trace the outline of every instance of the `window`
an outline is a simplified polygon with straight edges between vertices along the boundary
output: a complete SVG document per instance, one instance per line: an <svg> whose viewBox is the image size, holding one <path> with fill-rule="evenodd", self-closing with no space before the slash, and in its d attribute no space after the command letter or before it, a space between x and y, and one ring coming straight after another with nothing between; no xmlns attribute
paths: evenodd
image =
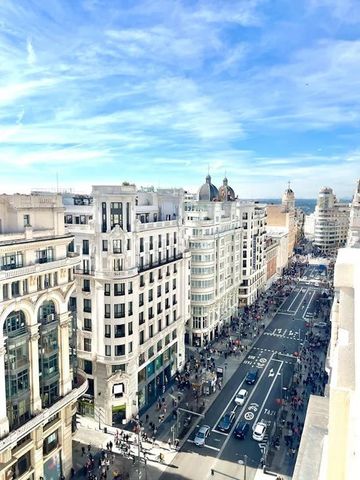
<svg viewBox="0 0 360 480"><path fill-rule="evenodd" d="M22 285L23 283L23 293L24 295L28 293L28 279L24 279L26 280L23 280ZM56 287L57 283L57 272L55 272L54 275L54 284Z"/></svg>
<svg viewBox="0 0 360 480"><path fill-rule="evenodd" d="M149 283L153 283L154 281L154 276L153 272L150 272L149 277Z"/></svg>
<svg viewBox="0 0 360 480"><path fill-rule="evenodd" d="M177 329L173 330L172 334L172 338L174 341L177 337L177 330L175 330Z"/></svg>
<svg viewBox="0 0 360 480"><path fill-rule="evenodd" d="M73 216L69 214L68 214L64 216L64 220L65 224L72 224L73 222Z"/></svg>
<svg viewBox="0 0 360 480"><path fill-rule="evenodd" d="M142 274L140 277L140 287L144 287L145 283L144 281L144 277Z"/></svg>
<svg viewBox="0 0 360 480"><path fill-rule="evenodd" d="M58 446L58 431L56 431L54 432L43 440L43 454L46 455L48 454Z"/></svg>
<svg viewBox="0 0 360 480"><path fill-rule="evenodd" d="M165 293L168 293L169 291L169 282L166 282L165 285Z"/></svg>
<svg viewBox="0 0 360 480"><path fill-rule="evenodd" d="M91 318L84 318L84 324L83 329L86 331L92 331L92 322Z"/></svg>
<svg viewBox="0 0 360 480"><path fill-rule="evenodd" d="M143 345L144 343L144 332L143 330L139 332L139 341L140 345Z"/></svg>
<svg viewBox="0 0 360 480"><path fill-rule="evenodd" d="M116 258L118 259L114 259L113 264L113 270L116 271L122 271L123 269L124 264L124 260L121 258Z"/></svg>
<svg viewBox="0 0 360 480"><path fill-rule="evenodd" d="M166 315L165 320L166 318L166 326L169 326L170 322L169 317L169 315Z"/></svg>
<svg viewBox="0 0 360 480"><path fill-rule="evenodd" d="M148 351L148 359L152 358L154 355L154 346L151 346Z"/></svg>
<svg viewBox="0 0 360 480"><path fill-rule="evenodd" d="M176 310L174 310L173 313L173 322L176 322Z"/></svg>
<svg viewBox="0 0 360 480"><path fill-rule="evenodd" d="M145 322L144 317L144 312L140 312L139 315L139 325L141 325Z"/></svg>
<svg viewBox="0 0 360 480"><path fill-rule="evenodd" d="M140 253L144 252L144 239L142 236L140 239Z"/></svg>
<svg viewBox="0 0 360 480"><path fill-rule="evenodd" d="M166 298L165 301L165 309L168 309L170 306L169 298Z"/></svg>
<svg viewBox="0 0 360 480"><path fill-rule="evenodd" d="M110 358L111 354L111 345L105 345L105 356L109 356Z"/></svg>
<svg viewBox="0 0 360 480"><path fill-rule="evenodd" d="M128 335L132 335L133 333L133 323L131 322L129 322L128 327Z"/></svg>
<svg viewBox="0 0 360 480"><path fill-rule="evenodd" d="M176 244L177 243L177 239L176 232L174 232L173 237L173 243Z"/></svg>
<svg viewBox="0 0 360 480"><path fill-rule="evenodd" d="M113 240L113 252L114 254L118 254L122 253L122 243L120 239L115 239L117 240Z"/></svg>
<svg viewBox="0 0 360 480"><path fill-rule="evenodd" d="M174 273L177 273L177 266L175 262L174 267Z"/></svg>
<svg viewBox="0 0 360 480"><path fill-rule="evenodd" d="M83 366L85 373L90 374L92 374L93 371L92 366L92 362L88 360L83 360Z"/></svg>
<svg viewBox="0 0 360 480"><path fill-rule="evenodd" d="M89 253L89 240L83 240L82 253L86 255L90 254Z"/></svg>
<svg viewBox="0 0 360 480"><path fill-rule="evenodd" d="M105 283L104 286L104 295L106 296L110 296L111 290L110 292L110 287L111 287L109 283Z"/></svg>
<svg viewBox="0 0 360 480"><path fill-rule="evenodd" d="M8 254L4 255L1 259L1 269L4 270L8 270L22 267L23 265L23 256L22 252L18 252L15 254Z"/></svg>
<svg viewBox="0 0 360 480"><path fill-rule="evenodd" d="M153 318L154 314L153 313L153 309L151 306L148 310L148 318L149 320Z"/></svg>
<svg viewBox="0 0 360 480"><path fill-rule="evenodd" d="M144 294L142 293L140 294L139 295L139 307L140 307L144 305Z"/></svg>
<svg viewBox="0 0 360 480"><path fill-rule="evenodd" d="M153 327L153 325L150 325L149 328L149 338L152 338L154 334Z"/></svg>
<svg viewBox="0 0 360 480"><path fill-rule="evenodd" d="M84 279L83 282L83 291L86 292L90 292L90 280L88 279Z"/></svg>
<svg viewBox="0 0 360 480"><path fill-rule="evenodd" d="M121 318L125 317L125 304L123 303L119 304L115 304L114 307L114 318Z"/></svg>
<svg viewBox="0 0 360 480"><path fill-rule="evenodd" d="M83 302L83 311L87 313L91 313L91 300L89 299L84 299Z"/></svg>
<svg viewBox="0 0 360 480"><path fill-rule="evenodd" d="M132 282L129 282L128 285L128 294L132 294L133 292L133 286Z"/></svg>
<svg viewBox="0 0 360 480"><path fill-rule="evenodd" d="M127 249L128 251L131 250L131 239L128 239L127 242Z"/></svg>
<svg viewBox="0 0 360 480"><path fill-rule="evenodd" d="M72 254L75 250L75 246L74 241L73 239L68 245L67 250L69 251L67 252L72 252Z"/></svg>
<svg viewBox="0 0 360 480"><path fill-rule="evenodd" d="M6 300L9 298L9 293L8 284L4 284L3 287L3 299Z"/></svg>
<svg viewBox="0 0 360 480"><path fill-rule="evenodd" d="M115 398L121 398L123 396L124 392L124 384L122 383L118 383L120 384L114 384L113 387L113 394Z"/></svg>
<svg viewBox="0 0 360 480"><path fill-rule="evenodd" d="M173 305L176 305L177 301L176 298L176 294L174 294L173 297Z"/></svg>
<svg viewBox="0 0 360 480"><path fill-rule="evenodd" d="M159 340L157 343L157 352L161 351L162 347L162 340Z"/></svg>
<svg viewBox="0 0 360 480"><path fill-rule="evenodd" d="M129 344L128 353L132 353L133 351L133 342L129 342L128 346Z"/></svg>
<svg viewBox="0 0 360 480"><path fill-rule="evenodd" d="M170 242L170 235L168 232L166 235L166 246L169 246Z"/></svg>
<svg viewBox="0 0 360 480"><path fill-rule="evenodd" d="M160 284L157 288L157 297L160 297L161 295L161 286Z"/></svg>
<svg viewBox="0 0 360 480"><path fill-rule="evenodd" d="M165 341L165 345L168 345L170 342L170 334L168 334L167 336L166 334Z"/></svg>
<svg viewBox="0 0 360 480"><path fill-rule="evenodd" d="M162 328L162 321L160 318L158 321L158 332L161 332Z"/></svg>
<svg viewBox="0 0 360 480"><path fill-rule="evenodd" d="M111 202L110 207L110 215L111 229L113 229L115 225L119 225L122 229L123 227L123 204L120 202Z"/></svg>
<svg viewBox="0 0 360 480"><path fill-rule="evenodd" d="M125 345L115 345L115 356L124 356L125 354Z"/></svg>
<svg viewBox="0 0 360 480"><path fill-rule="evenodd" d="M176 279L173 279L173 289L176 289Z"/></svg>
<svg viewBox="0 0 360 480"><path fill-rule="evenodd" d="M162 273L160 268L158 271L158 279L161 280L162 278Z"/></svg>
<svg viewBox="0 0 360 480"><path fill-rule="evenodd" d="M161 248L162 246L162 239L161 235L158 235L158 247Z"/></svg>
<svg viewBox="0 0 360 480"><path fill-rule="evenodd" d="M115 325L114 328L114 334L115 338L121 338L125 337L126 334L125 329L125 325Z"/></svg>
<svg viewBox="0 0 360 480"><path fill-rule="evenodd" d="M170 268L168 265L166 271L166 276L170 276Z"/></svg>
<svg viewBox="0 0 360 480"><path fill-rule="evenodd" d="M103 251L107 252L108 250L108 240L102 240L102 251Z"/></svg>
<svg viewBox="0 0 360 480"><path fill-rule="evenodd" d="M91 352L91 339L87 338L84 338L84 351L89 352Z"/></svg>
<svg viewBox="0 0 360 480"><path fill-rule="evenodd" d="M153 242L153 236L150 236L150 240L149 247L150 250L153 250L154 247Z"/></svg>
<svg viewBox="0 0 360 480"><path fill-rule="evenodd" d="M162 310L161 303L160 301L157 305L157 314L163 313L162 312Z"/></svg>
<svg viewBox="0 0 360 480"><path fill-rule="evenodd" d="M129 302L128 305L128 316L134 315L133 314L133 302Z"/></svg>
<svg viewBox="0 0 360 480"><path fill-rule="evenodd" d="M31 226L30 221L30 216L29 214L25 214L23 217L24 223L24 227L26 227Z"/></svg>
<svg viewBox="0 0 360 480"><path fill-rule="evenodd" d="M145 380L146 376L146 368L145 368L141 370L138 375L139 381L140 382L144 380ZM145 353L141 353L139 356L139 366L141 366L144 362L145 364ZM143 376L143 380L142 378Z"/></svg>
<svg viewBox="0 0 360 480"><path fill-rule="evenodd" d="M111 338L111 325L105 324L104 327L104 334L106 338Z"/></svg>
<svg viewBox="0 0 360 480"><path fill-rule="evenodd" d="M105 304L104 314L105 318L111 318L111 305L109 304Z"/></svg>
<svg viewBox="0 0 360 480"><path fill-rule="evenodd" d="M149 302L153 301L153 291L151 288L148 292L148 300Z"/></svg>
<svg viewBox="0 0 360 480"><path fill-rule="evenodd" d="M37 256L37 263L47 263L53 261L53 249L54 248L50 247L49 248L41 250L39 250L36 252Z"/></svg>
<svg viewBox="0 0 360 480"><path fill-rule="evenodd" d="M114 295L116 296L120 296L125 295L125 284L123 283L115 283L114 286Z"/></svg>

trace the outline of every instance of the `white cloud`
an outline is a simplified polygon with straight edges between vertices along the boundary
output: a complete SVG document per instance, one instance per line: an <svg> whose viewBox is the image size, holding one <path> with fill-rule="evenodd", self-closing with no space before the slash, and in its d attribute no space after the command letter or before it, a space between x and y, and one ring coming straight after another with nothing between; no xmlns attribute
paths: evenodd
<svg viewBox="0 0 360 480"><path fill-rule="evenodd" d="M27 41L27 62L29 65L33 65L36 61L36 55L33 47L32 42L30 38L28 38Z"/></svg>

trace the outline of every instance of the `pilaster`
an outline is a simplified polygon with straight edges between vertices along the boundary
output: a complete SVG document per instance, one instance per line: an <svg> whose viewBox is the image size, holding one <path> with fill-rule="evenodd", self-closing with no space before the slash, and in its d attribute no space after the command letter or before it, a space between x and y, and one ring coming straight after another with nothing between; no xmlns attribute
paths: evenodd
<svg viewBox="0 0 360 480"><path fill-rule="evenodd" d="M38 343L40 336L38 330L38 324L34 324L36 325L29 326L30 335L29 342L29 352L30 368L31 390L31 409L32 413L39 412L42 407L41 403L40 390L39 365L39 348Z"/></svg>
<svg viewBox="0 0 360 480"><path fill-rule="evenodd" d="M5 360L6 348L2 345L0 348L0 438L3 438L9 431L9 422L7 417L6 404L6 400L5 377Z"/></svg>
<svg viewBox="0 0 360 480"><path fill-rule="evenodd" d="M60 377L60 394L63 396L70 392L72 388L72 384L70 371L69 354L69 329L70 321L68 311L60 315L59 342L59 355Z"/></svg>

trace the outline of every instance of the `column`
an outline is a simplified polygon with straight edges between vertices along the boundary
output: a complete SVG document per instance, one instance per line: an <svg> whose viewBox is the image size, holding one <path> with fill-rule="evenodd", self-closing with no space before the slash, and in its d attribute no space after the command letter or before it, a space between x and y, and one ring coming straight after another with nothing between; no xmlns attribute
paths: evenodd
<svg viewBox="0 0 360 480"><path fill-rule="evenodd" d="M29 340L29 354L30 368L31 390L31 409L32 413L39 412L42 408L40 392L39 362L39 348L38 343L40 336L38 330L39 326L40 325L37 324L29 326L30 337Z"/></svg>
<svg viewBox="0 0 360 480"><path fill-rule="evenodd" d="M59 356L60 378L60 395L65 395L72 390L72 381L70 369L69 356L70 353L69 348L69 327L70 321L69 316L69 312L66 312L60 315L59 343Z"/></svg>
<svg viewBox="0 0 360 480"><path fill-rule="evenodd" d="M6 400L5 377L5 357L6 349L4 345L2 345L4 339L0 339L0 398L0 438L3 438L9 431L9 424L7 416L6 405Z"/></svg>

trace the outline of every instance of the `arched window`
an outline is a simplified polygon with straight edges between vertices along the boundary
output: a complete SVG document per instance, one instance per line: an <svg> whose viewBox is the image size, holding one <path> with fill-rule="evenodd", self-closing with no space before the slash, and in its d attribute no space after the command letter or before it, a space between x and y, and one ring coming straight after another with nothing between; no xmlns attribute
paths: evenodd
<svg viewBox="0 0 360 480"><path fill-rule="evenodd" d="M44 301L40 308L39 307L38 318L38 322L42 324L52 323L55 319L55 314L56 312L54 302L50 300L51 301Z"/></svg>
<svg viewBox="0 0 360 480"><path fill-rule="evenodd" d="M25 314L21 311L12 311L7 317L4 324L3 329L5 336L11 336L18 335L25 332L26 327L25 320Z"/></svg>

